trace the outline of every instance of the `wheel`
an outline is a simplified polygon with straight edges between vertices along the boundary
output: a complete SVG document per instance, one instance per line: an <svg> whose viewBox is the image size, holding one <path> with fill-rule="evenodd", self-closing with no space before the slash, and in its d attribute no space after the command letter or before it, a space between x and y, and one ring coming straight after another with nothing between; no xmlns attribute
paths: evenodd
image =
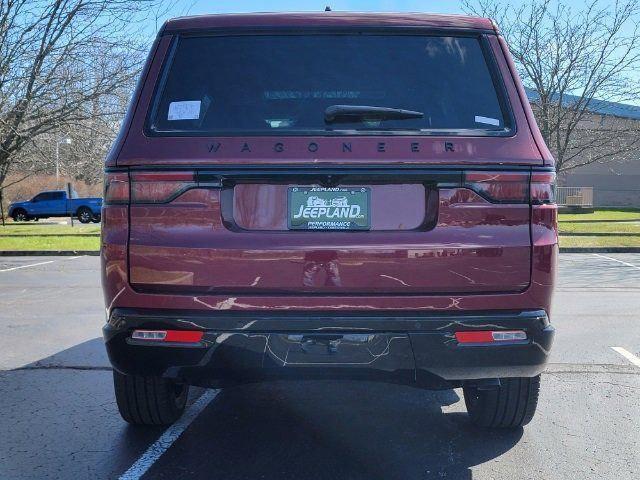
<svg viewBox="0 0 640 480"><path fill-rule="evenodd" d="M79 221L82 223L86 224L91 222L93 218L93 214L89 208L85 207L80 207L77 211L76 215Z"/></svg>
<svg viewBox="0 0 640 480"><path fill-rule="evenodd" d="M98 214L93 216L92 221L94 223L100 223L101 221L101 215Z"/></svg>
<svg viewBox="0 0 640 480"><path fill-rule="evenodd" d="M28 221L29 219L26 211L22 209L17 209L12 213L12 217L15 222L21 222Z"/></svg>
<svg viewBox="0 0 640 480"><path fill-rule="evenodd" d="M176 421L183 413L187 401L189 386L159 377L154 377L122 374L114 370L113 374L116 399L119 411L123 419L133 425L169 425Z"/></svg>
<svg viewBox="0 0 640 480"><path fill-rule="evenodd" d="M535 413L538 400L540 381L540 375L532 378L506 378L500 379L500 386L495 388L485 390L470 386L463 387L465 403L472 422L478 426L492 428L514 428L524 426L531 421Z"/></svg>

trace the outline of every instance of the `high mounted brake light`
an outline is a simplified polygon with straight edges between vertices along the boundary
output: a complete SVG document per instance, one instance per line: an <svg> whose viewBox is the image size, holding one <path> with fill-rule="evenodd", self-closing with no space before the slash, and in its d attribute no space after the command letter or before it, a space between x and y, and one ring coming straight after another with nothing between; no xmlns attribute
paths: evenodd
<svg viewBox="0 0 640 480"><path fill-rule="evenodd" d="M140 203L165 203L170 201L186 190L197 185L194 172L135 172L131 174L131 203L135 204Z"/></svg>

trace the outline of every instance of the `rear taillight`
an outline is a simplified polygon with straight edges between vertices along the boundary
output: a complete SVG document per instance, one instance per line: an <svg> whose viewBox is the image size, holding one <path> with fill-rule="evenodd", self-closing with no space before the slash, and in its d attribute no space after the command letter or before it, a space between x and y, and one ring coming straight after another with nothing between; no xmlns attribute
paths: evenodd
<svg viewBox="0 0 640 480"><path fill-rule="evenodd" d="M103 202L105 205L114 204L127 204L129 201L129 181L127 173L119 172L115 173L106 171L104 179L104 187Z"/></svg>
<svg viewBox="0 0 640 480"><path fill-rule="evenodd" d="M473 190L480 195L490 201L496 203L528 203L529 199L529 173L484 172L476 172L472 171L465 173L465 186Z"/></svg>
<svg viewBox="0 0 640 480"><path fill-rule="evenodd" d="M196 186L195 174L192 172L135 172L131 174L131 203L164 203L169 202L185 191Z"/></svg>
<svg viewBox="0 0 640 480"><path fill-rule="evenodd" d="M531 192L530 199L532 207L532 215L531 219L532 227L531 233L532 241L534 246L552 246L557 244L558 240L557 215L558 213L555 197L555 179L556 177L554 172L533 172L531 179ZM550 272L551 266L547 266Z"/></svg>
<svg viewBox="0 0 640 480"><path fill-rule="evenodd" d="M554 172L533 172L531 176L531 180L530 199L532 204L536 205L547 204L551 204L555 203L555 182L556 176Z"/></svg>
<svg viewBox="0 0 640 480"><path fill-rule="evenodd" d="M472 171L465 173L465 186L471 189L488 200L495 203L531 203L535 205L555 203L555 172L533 172L530 177L528 173L486 172L478 172Z"/></svg>

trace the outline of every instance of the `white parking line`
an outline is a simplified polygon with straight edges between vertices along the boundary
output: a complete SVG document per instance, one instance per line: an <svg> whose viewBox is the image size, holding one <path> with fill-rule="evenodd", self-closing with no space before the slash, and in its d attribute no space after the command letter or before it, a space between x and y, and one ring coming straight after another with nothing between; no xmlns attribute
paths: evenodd
<svg viewBox="0 0 640 480"><path fill-rule="evenodd" d="M47 264L54 263L54 261L44 261L46 262L41 262L33 264L19 266L5 269L0 269L0 272L7 272L16 270L26 268Z"/></svg>
<svg viewBox="0 0 640 480"><path fill-rule="evenodd" d="M640 270L640 266L635 265L618 259L611 257L595 253L592 255L599 257L614 261L633 268Z"/></svg>
<svg viewBox="0 0 640 480"><path fill-rule="evenodd" d="M611 347L611 348L622 356L624 357L632 363L637 366L640 367L640 358L631 353L622 347Z"/></svg>
<svg viewBox="0 0 640 480"><path fill-rule="evenodd" d="M186 409L182 417L165 431L126 472L119 476L120 480L139 480L149 469L173 444L201 412L218 394L220 390L208 390L192 405Z"/></svg>

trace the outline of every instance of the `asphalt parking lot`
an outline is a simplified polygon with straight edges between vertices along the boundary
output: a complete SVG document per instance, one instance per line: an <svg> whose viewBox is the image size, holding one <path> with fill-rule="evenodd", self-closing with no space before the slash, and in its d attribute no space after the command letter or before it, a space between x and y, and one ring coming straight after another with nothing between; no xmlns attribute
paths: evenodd
<svg viewBox="0 0 640 480"><path fill-rule="evenodd" d="M629 479L640 478L640 366L632 363L640 354L640 254L562 254L552 320L558 331L548 371L544 376L537 416L525 430L496 433L479 430L469 425L460 390L434 392L383 384L322 381L241 386L220 391L192 390L193 408L181 423L172 429L137 429L126 425L119 417L112 392L111 374L102 343L103 304L96 257L0 257L0 441L0 479L126 478L297 479Z"/></svg>

